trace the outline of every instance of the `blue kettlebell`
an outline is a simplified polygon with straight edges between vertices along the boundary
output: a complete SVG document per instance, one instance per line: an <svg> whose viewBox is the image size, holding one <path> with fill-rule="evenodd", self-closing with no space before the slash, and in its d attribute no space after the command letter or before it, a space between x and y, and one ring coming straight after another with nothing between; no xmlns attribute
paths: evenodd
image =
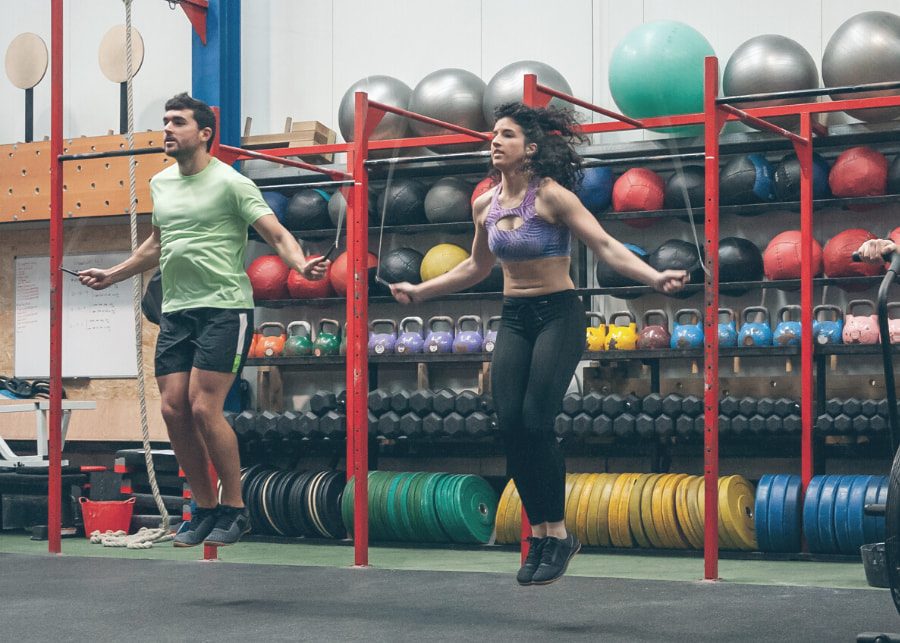
<svg viewBox="0 0 900 643"><path fill-rule="evenodd" d="M400 354L411 353L419 353L423 352L424 344L424 327L423 320L419 317L412 316L404 318L400 321L399 327L400 333L395 348L396 353ZM414 326L415 330L411 330Z"/></svg>
<svg viewBox="0 0 900 643"><path fill-rule="evenodd" d="M463 315L458 318L456 328L456 335L452 344L452 351L455 353L476 353L482 351L483 339L483 327L481 318L476 315Z"/></svg>
<svg viewBox="0 0 900 643"><path fill-rule="evenodd" d="M429 319L428 326L428 332L425 341L424 352L429 353L451 353L454 335L453 332L454 322L449 316L435 316Z"/></svg>
<svg viewBox="0 0 900 643"><path fill-rule="evenodd" d="M758 306L752 306L744 309L743 314L743 321L738 338L738 344L745 347L760 346L772 346L772 331L770 327L768 309ZM754 321L750 321L750 313L754 314ZM755 321L758 316L762 316L762 321Z"/></svg>
<svg viewBox="0 0 900 643"><path fill-rule="evenodd" d="M814 308L813 313L813 337L814 343L822 345L835 344L843 344L842 334L844 325L843 311L838 306L832 305L819 305ZM832 313L833 319L821 319L821 317L826 316L828 312Z"/></svg>
<svg viewBox="0 0 900 643"><path fill-rule="evenodd" d="M797 305L788 305L781 308L778 313L777 317L779 321L773 333L772 342L772 346L787 346L800 345L801 337L801 324L800 320L801 312L801 307Z"/></svg>
<svg viewBox="0 0 900 643"><path fill-rule="evenodd" d="M718 341L720 347L733 347L737 346L738 338L736 323L736 316L734 310L727 308L720 308L718 312L719 323L718 324Z"/></svg>
<svg viewBox="0 0 900 643"><path fill-rule="evenodd" d="M397 322L391 319L377 319L371 321L369 325L370 331L369 335L368 350L369 354L380 355L394 352L397 339Z"/></svg>
<svg viewBox="0 0 900 643"><path fill-rule="evenodd" d="M670 345L672 349L685 349L696 348L702 346L704 342L704 337L702 316L699 310L695 309L681 309L676 312L674 316L674 322ZM684 323L683 321L689 314L693 323Z"/></svg>

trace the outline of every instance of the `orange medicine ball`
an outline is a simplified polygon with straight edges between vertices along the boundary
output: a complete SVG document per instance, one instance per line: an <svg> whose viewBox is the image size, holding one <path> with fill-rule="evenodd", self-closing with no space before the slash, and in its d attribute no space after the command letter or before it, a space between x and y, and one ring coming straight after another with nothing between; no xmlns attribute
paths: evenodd
<svg viewBox="0 0 900 643"><path fill-rule="evenodd" d="M763 254L764 272L766 279L773 280L800 279L801 264L801 232L797 230L788 230L780 233L773 238L766 248ZM813 277L821 276L823 269L823 253L821 245L813 238L812 243L812 257L813 261L812 270Z"/></svg>
<svg viewBox="0 0 900 643"><path fill-rule="evenodd" d="M253 291L254 300L265 300L286 299L288 294L287 280L290 269L278 255L265 255L257 258L249 265L246 272L250 279Z"/></svg>

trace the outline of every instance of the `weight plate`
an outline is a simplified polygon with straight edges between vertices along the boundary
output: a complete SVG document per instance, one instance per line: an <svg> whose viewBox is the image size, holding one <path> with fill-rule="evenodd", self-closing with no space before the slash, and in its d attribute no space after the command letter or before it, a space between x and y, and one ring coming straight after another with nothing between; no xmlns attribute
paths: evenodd
<svg viewBox="0 0 900 643"><path fill-rule="evenodd" d="M695 476L687 476L678 482L675 491L676 514L679 526L684 536L687 540L692 548L697 549L702 549L703 545L703 541L702 534L696 532L693 523L691 519L687 500L690 488L694 481Z"/></svg>
<svg viewBox="0 0 900 643"><path fill-rule="evenodd" d="M594 546L599 546L602 544L599 532L599 518L600 496L606 483L606 479L612 474L603 473L599 473L591 485L586 502L585 529L585 538L584 543Z"/></svg>
<svg viewBox="0 0 900 643"><path fill-rule="evenodd" d="M611 546L611 539L609 529L609 507L613 488L620 474L611 474L607 478L601 492L598 503L597 514L597 527L599 539L602 546Z"/></svg>
<svg viewBox="0 0 900 643"><path fill-rule="evenodd" d="M690 543L685 537L679 525L677 516L676 495L677 486L683 480L688 477L687 474L673 474L664 486L662 498L663 502L663 516L664 524L672 544L676 549L686 549L690 547Z"/></svg>
<svg viewBox="0 0 900 643"><path fill-rule="evenodd" d="M608 525L611 545L615 547L624 547L622 543L623 539L618 521L618 502L622 492L622 488L625 482L631 474L623 473L617 476L611 490L608 506Z"/></svg>
<svg viewBox="0 0 900 643"><path fill-rule="evenodd" d="M848 505L848 528L849 540L848 545L851 552L857 552L862 545L866 543L864 531L864 509L866 492L874 476L866 475L856 475L850 490Z"/></svg>
<svg viewBox="0 0 900 643"><path fill-rule="evenodd" d="M416 535L411 522L409 507L409 495L410 485L414 473L403 473L397 491L394 498L394 511L398 518L398 524L406 541L416 542Z"/></svg>
<svg viewBox="0 0 900 643"><path fill-rule="evenodd" d="M567 531L575 533L577 510L582 490L590 475L586 473L573 474L573 479L571 487L567 485L565 498L564 511L564 522Z"/></svg>
<svg viewBox="0 0 900 643"><path fill-rule="evenodd" d="M875 534L876 538L874 542L884 542L886 538L885 515L875 517L876 523L876 527ZM885 476L879 488L878 495L878 504L882 504L886 505L888 497L888 492L890 484L890 478Z"/></svg>
<svg viewBox="0 0 900 643"><path fill-rule="evenodd" d="M309 517L314 527L315 537L325 537L324 529L321 524L316 505L316 497L317 491L325 472L319 470L311 479L306 489L305 498L305 506Z"/></svg>
<svg viewBox="0 0 900 643"><path fill-rule="evenodd" d="M704 482L703 476L694 476L692 480L688 483L686 500L691 524L694 532L698 537L702 548L705 537L705 527L700 510L699 497L700 490Z"/></svg>
<svg viewBox="0 0 900 643"><path fill-rule="evenodd" d="M630 527L630 520L629 505L632 491L641 475L633 473L628 476L619 492L616 507L616 513L620 538L621 546L630 548L634 546L635 542Z"/></svg>
<svg viewBox="0 0 900 643"><path fill-rule="evenodd" d="M516 486L511 478L505 486L498 503L497 516L495 523L496 542L506 544L514 541L509 537L508 530L508 525L506 519L506 514Z"/></svg>
<svg viewBox="0 0 900 643"><path fill-rule="evenodd" d="M597 482L600 478L600 474L594 473L588 475L581 492L576 509L575 524L575 536L584 544L590 544L588 532L588 512L591 495Z"/></svg>
<svg viewBox="0 0 900 643"><path fill-rule="evenodd" d="M460 524L465 533L466 538L462 542L479 543L487 543L493 530L495 514L498 500L496 492L485 480L478 476L468 475L461 478L453 488Z"/></svg>
<svg viewBox="0 0 900 643"><path fill-rule="evenodd" d="M770 506L770 490L774 477L772 474L763 474L760 479L757 486L755 501L754 512L756 520L756 527L757 539L759 550L764 552L777 551L774 544L770 540L768 530L768 514Z"/></svg>
<svg viewBox="0 0 900 643"><path fill-rule="evenodd" d="M430 474L423 472L419 472L412 475L412 479L410 483L407 501L407 505L410 518L410 522L414 532L416 542L425 542L427 539L427 534L421 513L421 493L422 483Z"/></svg>
<svg viewBox="0 0 900 643"><path fill-rule="evenodd" d="M885 479L883 476L871 476L865 494L864 505L876 504L878 500L879 489ZM864 541L867 544L880 542L877 538L877 525L876 516L864 515L863 521Z"/></svg>
<svg viewBox="0 0 900 643"><path fill-rule="evenodd" d="M759 511L755 511L757 541L761 551L781 552L785 550L784 538L785 534L785 501L790 475L778 474L771 477L768 504L764 521L761 519ZM768 543L768 548L764 550L760 540L763 536ZM757 486L757 500L760 492Z"/></svg>
<svg viewBox="0 0 900 643"><path fill-rule="evenodd" d="M396 535L398 540L405 541L410 540L401 520L399 510L397 506L400 498L399 488L407 475L403 473L399 473L394 475L389 484L387 489L386 498L385 513L392 530Z"/></svg>
<svg viewBox="0 0 900 643"><path fill-rule="evenodd" d="M720 508L717 524L717 532L720 549L733 549L731 550L741 549L734 542L725 527L725 521L723 515ZM705 533L705 477L702 483L697 489L697 499L701 522L704 526L704 535ZM717 499L721 498L721 489L723 478L719 478Z"/></svg>
<svg viewBox="0 0 900 643"><path fill-rule="evenodd" d="M297 535L289 521L287 514L288 506L288 493L293 480L297 476L293 470L282 471L282 475L276 481L272 496L273 498L273 516L281 531L284 535L293 537Z"/></svg>
<svg viewBox="0 0 900 643"><path fill-rule="evenodd" d="M628 511L629 529L637 545L643 548L650 548L651 544L644 531L642 522L640 509L641 505L641 496L644 488L647 483L653 476L653 474L640 474L637 479L631 491L628 502Z"/></svg>
<svg viewBox="0 0 900 643"><path fill-rule="evenodd" d="M422 501L424 523L430 540L436 542L444 542L448 539L453 542L463 542L464 537L463 528L459 522L459 509L454 500L453 487L461 477L457 474L434 474L423 482Z"/></svg>
<svg viewBox="0 0 900 643"><path fill-rule="evenodd" d="M672 480L675 474L664 474L654 487L652 495L651 515L655 531L659 538L663 548L672 549L677 548L677 543L671 533L666 519L664 506L665 504L664 492Z"/></svg>
<svg viewBox="0 0 900 643"><path fill-rule="evenodd" d="M786 489L784 507L784 526L783 551L793 553L801 551L801 526L802 480L800 476L791 475Z"/></svg>
<svg viewBox="0 0 900 643"><path fill-rule="evenodd" d="M802 517L803 534L806 540L808 548L810 552L818 552L822 550L822 546L818 531L818 506L823 484L826 476L819 475L812 478L807 488L806 494L804 499Z"/></svg>
<svg viewBox="0 0 900 643"><path fill-rule="evenodd" d="M378 502L380 495L380 489L386 480L386 476L385 472L379 471L370 472L368 483L368 503L369 541L379 541L388 539L386 529L383 522Z"/></svg>
<svg viewBox="0 0 900 643"><path fill-rule="evenodd" d="M517 544L521 542L522 518L522 514L523 508L520 496L516 487L507 510L506 519L508 532L511 544Z"/></svg>
<svg viewBox="0 0 900 643"><path fill-rule="evenodd" d="M753 510L754 506L754 489L752 484L740 475L727 476L719 488L719 503L720 513L724 514L726 529L734 542L742 549L749 550L757 550L757 545Z"/></svg>
<svg viewBox="0 0 900 643"><path fill-rule="evenodd" d="M641 499L641 517L643 529L650 543L653 548L662 548L666 547L663 537L657 532L653 518L653 496L656 486L660 484L666 474L653 474L652 478L648 480L643 489Z"/></svg>
<svg viewBox="0 0 900 643"><path fill-rule="evenodd" d="M841 480L836 489L833 507L835 543L836 542L839 553L853 553L850 543L849 522L849 501L851 488L857 476L853 475L846 475Z"/></svg>
<svg viewBox="0 0 900 643"><path fill-rule="evenodd" d="M821 547L820 553L838 553L838 547L835 535L834 522L834 507L837 488L843 476L837 475L830 475L825 478L819 499L817 518L818 535Z"/></svg>
<svg viewBox="0 0 900 643"><path fill-rule="evenodd" d="M314 533L314 527L306 511L304 500L307 486L316 473L308 471L299 474L292 486L291 492L289 496L289 512L290 520L296 532L305 537L312 537ZM346 510L349 514L349 518L345 513L344 503L341 504L342 523L345 525L349 523L352 527L353 510L351 493L349 505Z"/></svg>

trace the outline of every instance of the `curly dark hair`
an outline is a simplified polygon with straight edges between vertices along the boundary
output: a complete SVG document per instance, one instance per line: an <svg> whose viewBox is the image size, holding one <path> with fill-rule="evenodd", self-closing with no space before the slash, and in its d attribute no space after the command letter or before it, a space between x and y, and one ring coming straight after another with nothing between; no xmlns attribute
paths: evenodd
<svg viewBox="0 0 900 643"><path fill-rule="evenodd" d="M165 110L191 110L200 130L210 127L212 134L206 144L207 151L210 151L216 134L216 118L212 109L204 102L192 97L185 92L182 92L167 100L165 104Z"/></svg>
<svg viewBox="0 0 900 643"><path fill-rule="evenodd" d="M578 129L578 124L572 111L555 107L539 108L527 106L519 102L501 104L494 110L495 122L502 118L510 118L522 128L526 143L535 143L537 148L534 154L525 162L524 171L536 177L551 178L567 189L574 190L580 185L582 174L582 158L575 150L575 145L586 142L586 138ZM499 171L492 168L489 173L490 177L499 179Z"/></svg>

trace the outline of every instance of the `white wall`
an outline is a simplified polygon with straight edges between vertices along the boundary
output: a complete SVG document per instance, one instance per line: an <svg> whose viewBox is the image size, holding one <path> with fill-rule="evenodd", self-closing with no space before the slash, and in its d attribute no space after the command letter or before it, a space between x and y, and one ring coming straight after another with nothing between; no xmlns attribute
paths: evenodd
<svg viewBox="0 0 900 643"><path fill-rule="evenodd" d="M395 76L412 87L427 74L442 67L460 67L476 73L486 81L503 65L525 58L541 60L560 70L580 98L614 108L608 87L606 71L612 51L626 33L644 21L673 18L694 26L710 41L724 66L732 52L748 38L764 33L779 33L799 41L818 62L830 36L846 18L866 10L885 10L900 14L900 0L762 0L724 3L711 0L555 0L456 0L451 3L433 0L250 0L243 2L242 72L244 116L253 116L255 134L280 130L287 115L297 120L321 120L337 131L337 106L348 85L362 77L379 73ZM97 135L118 127L118 87L103 77L97 63L97 48L104 32L125 20L121 0L69 0L66 4L65 135ZM145 63L135 82L136 128L158 128L164 99L191 86L190 25L181 10L171 11L163 0L134 0L134 23L145 39ZM10 41L22 31L35 32L49 43L50 0L0 0L4 18L0 23L0 46L4 52ZM13 87L5 77L0 78L0 104L6 105L0 127L0 144L22 139L24 126L24 92ZM49 134L49 74L35 91L35 137Z"/></svg>

